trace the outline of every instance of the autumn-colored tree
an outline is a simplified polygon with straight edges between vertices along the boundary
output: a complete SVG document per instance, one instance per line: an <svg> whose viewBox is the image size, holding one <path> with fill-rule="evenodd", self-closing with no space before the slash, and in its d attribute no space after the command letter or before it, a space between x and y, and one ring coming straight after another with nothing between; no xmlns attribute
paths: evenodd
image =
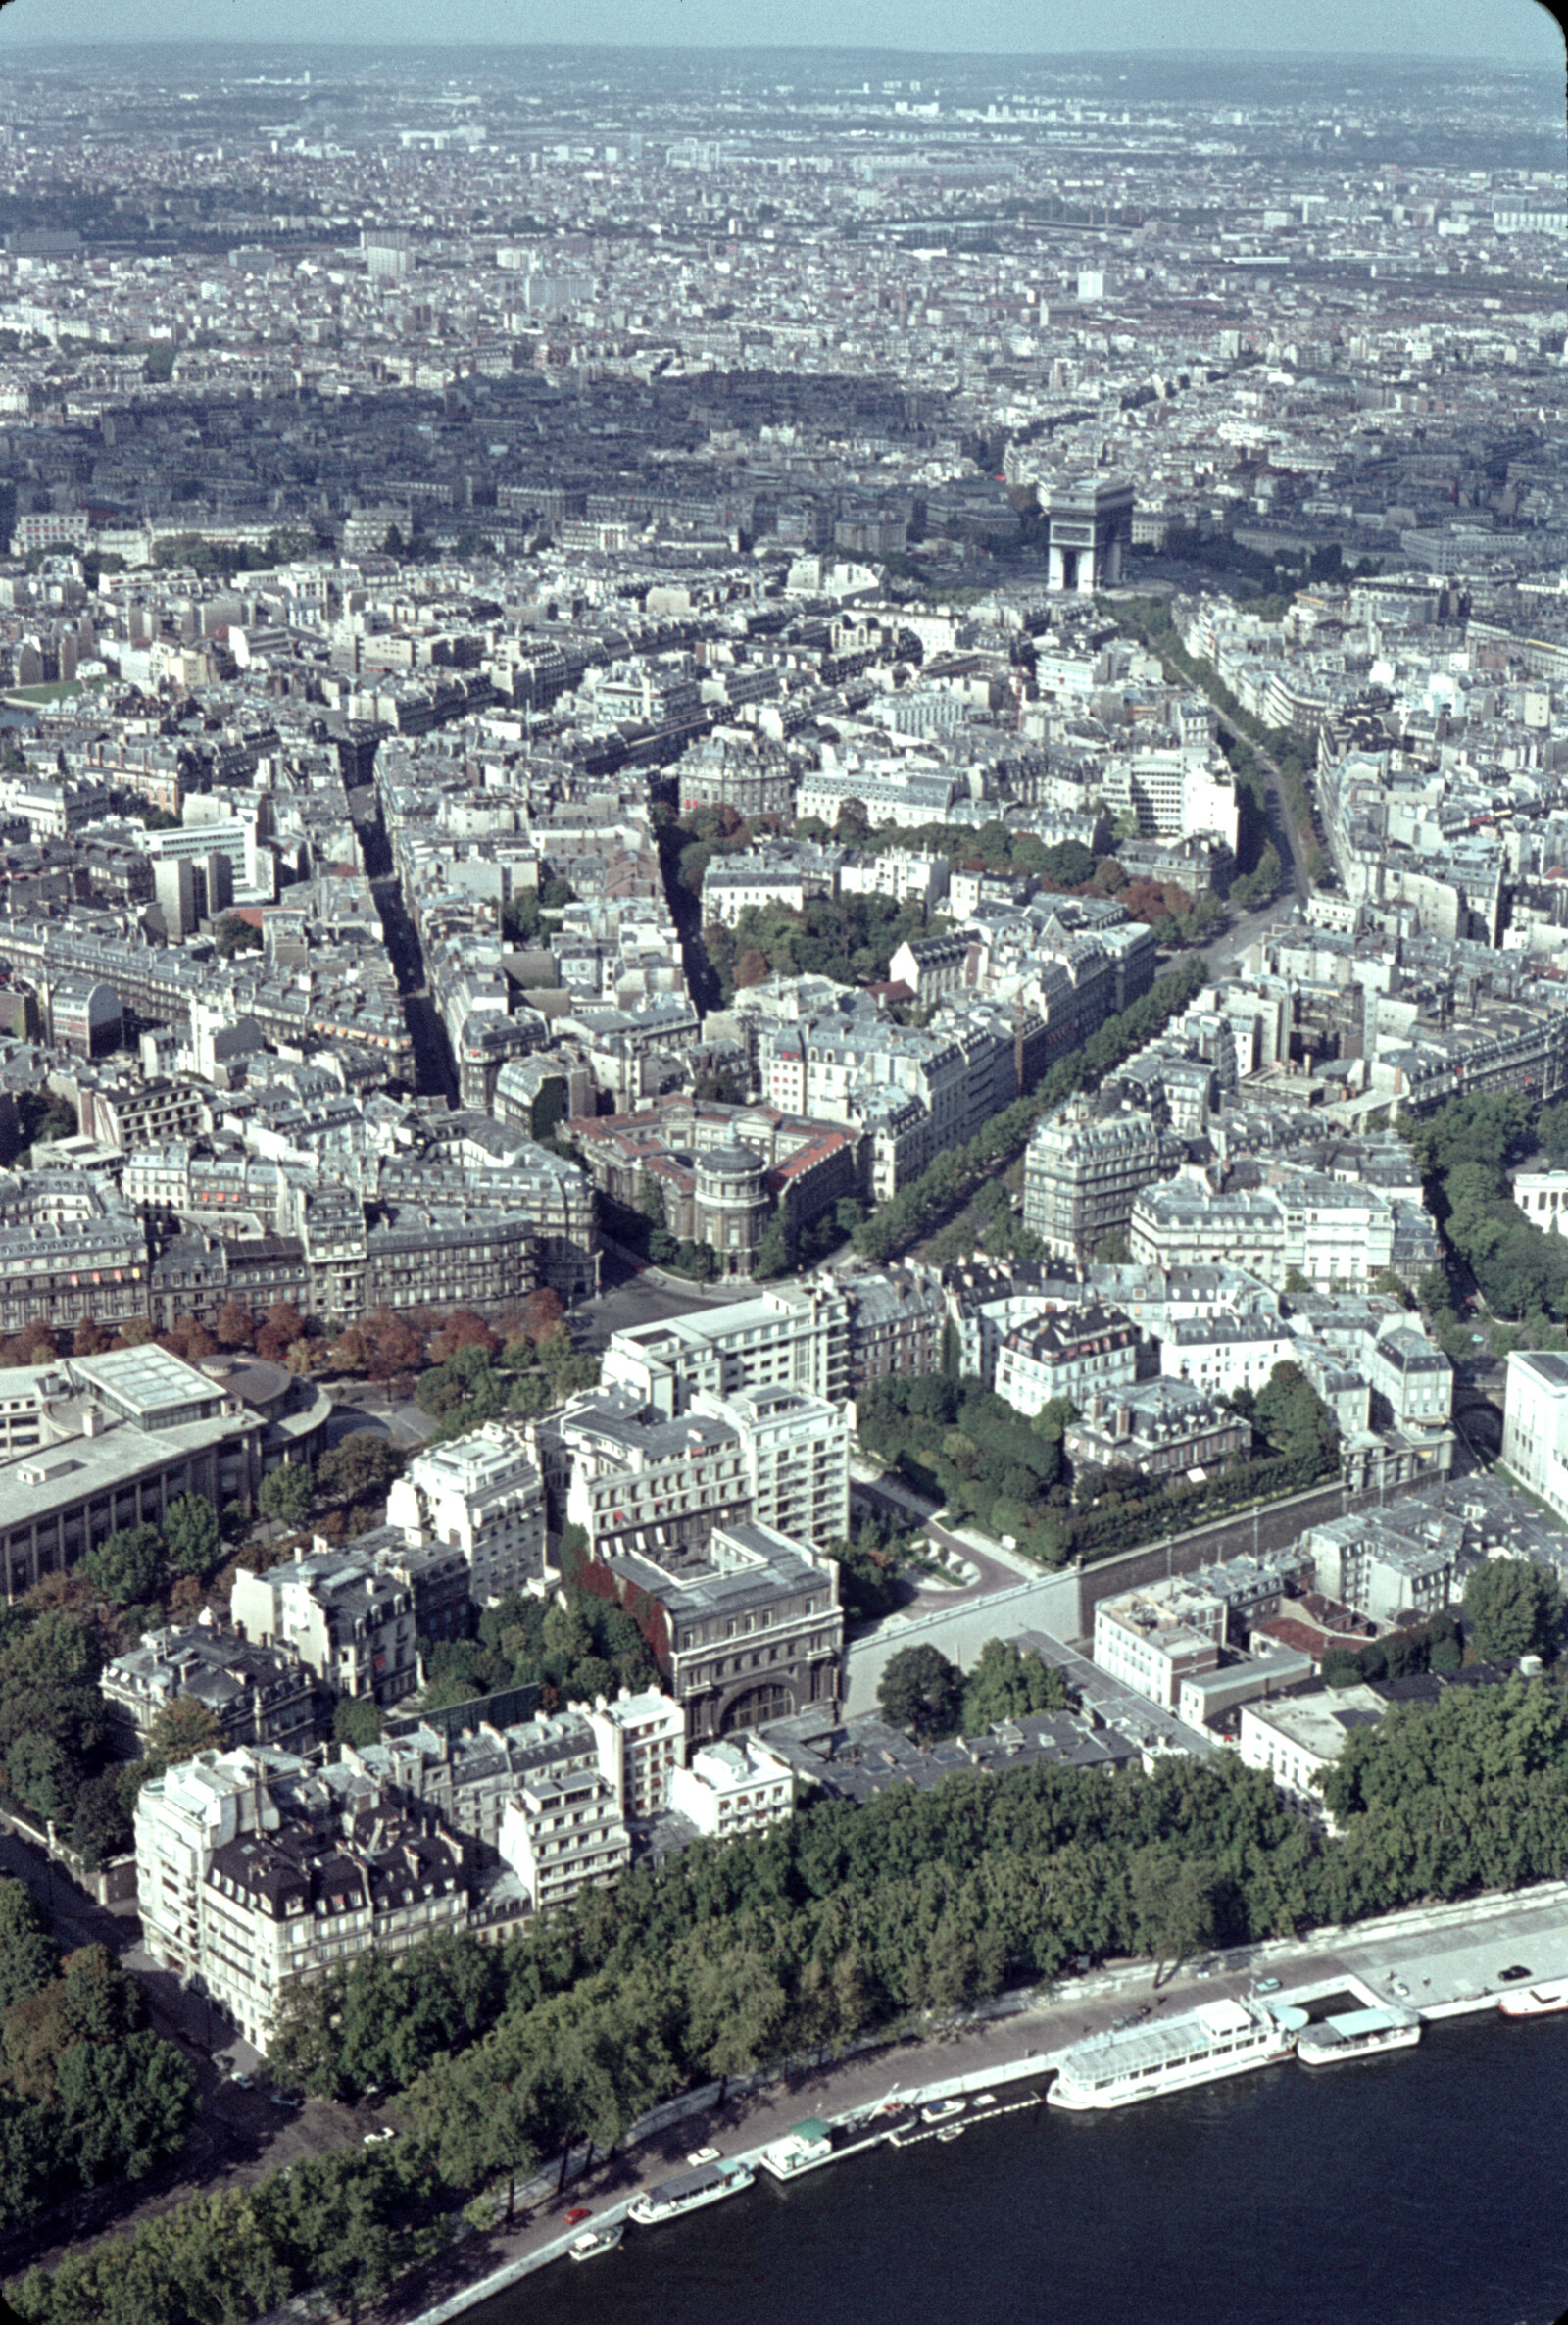
<svg viewBox="0 0 1568 2325"><path fill-rule="evenodd" d="M552 1288L542 1287L530 1295L522 1308L521 1328L529 1340L537 1344L548 1333L564 1321L564 1308L559 1294Z"/></svg>
<svg viewBox="0 0 1568 2325"><path fill-rule="evenodd" d="M121 1323L114 1345L119 1348L129 1348L146 1345L158 1337L156 1330L150 1319L144 1316L133 1316Z"/></svg>
<svg viewBox="0 0 1568 2325"><path fill-rule="evenodd" d="M324 1342L303 1335L289 1345L285 1353L284 1360L289 1370L298 1377L308 1377L315 1368L319 1357L324 1351Z"/></svg>
<svg viewBox="0 0 1568 2325"><path fill-rule="evenodd" d="M61 1353L55 1334L42 1318L30 1320L0 1349L0 1362L7 1366L42 1364L48 1362Z"/></svg>
<svg viewBox="0 0 1568 2325"><path fill-rule="evenodd" d="M769 965L765 954L754 946L742 952L737 960L734 973L737 990L752 987L766 980L770 973Z"/></svg>
<svg viewBox="0 0 1568 2325"><path fill-rule="evenodd" d="M359 1328L365 1337L368 1348L368 1371L371 1380L389 1383L417 1368L423 1361L425 1345L424 1334L412 1323L401 1318L387 1308L370 1311L361 1321Z"/></svg>
<svg viewBox="0 0 1568 2325"><path fill-rule="evenodd" d="M303 1335L305 1319L292 1302L276 1301L269 1307L256 1337L256 1353L267 1361L282 1362L288 1348Z"/></svg>
<svg viewBox="0 0 1568 2325"><path fill-rule="evenodd" d="M106 1352L112 1346L113 1336L107 1328L88 1315L76 1326L73 1341L73 1355L79 1358L92 1357Z"/></svg>
<svg viewBox="0 0 1568 2325"><path fill-rule="evenodd" d="M496 1335L479 1315L470 1310L455 1309L429 1343L429 1357L433 1364L443 1364L461 1349L470 1347L480 1348L488 1357L497 1354L501 1345Z"/></svg>
<svg viewBox="0 0 1568 2325"><path fill-rule="evenodd" d="M253 1343L259 1323L253 1311L232 1295L220 1309L214 1328L218 1342L225 1349L248 1347Z"/></svg>
<svg viewBox="0 0 1568 2325"><path fill-rule="evenodd" d="M186 1336L186 1359L192 1362L217 1355L219 1351L219 1343L209 1329L198 1321L193 1321Z"/></svg>
<svg viewBox="0 0 1568 2325"><path fill-rule="evenodd" d="M354 1325L347 1328L332 1341L327 1350L327 1360L335 1372L352 1377L362 1376L367 1370L370 1360L370 1344L360 1326Z"/></svg>

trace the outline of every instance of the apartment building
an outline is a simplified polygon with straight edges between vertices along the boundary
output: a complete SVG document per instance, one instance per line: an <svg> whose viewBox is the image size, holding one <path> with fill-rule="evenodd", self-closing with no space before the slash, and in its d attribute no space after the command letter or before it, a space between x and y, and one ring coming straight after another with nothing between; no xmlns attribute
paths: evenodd
<svg viewBox="0 0 1568 2325"><path fill-rule="evenodd" d="M812 1542L841 1538L848 1526L848 1418L839 1407L782 1384L736 1391L729 1397L694 1391L677 1416L669 1419L629 1391L600 1392L567 1406L558 1427L572 1465L565 1515L587 1530L592 1556L603 1560L622 1551L691 1555L712 1527L748 1516Z"/></svg>
<svg viewBox="0 0 1568 2325"><path fill-rule="evenodd" d="M1250 1450L1251 1426L1218 1399L1184 1380L1162 1377L1132 1388L1124 1388L1093 1401L1088 1417L1069 1424L1062 1443L1070 1460L1107 1467L1128 1465L1147 1475L1175 1476L1194 1468L1207 1468Z"/></svg>
<svg viewBox="0 0 1568 2325"><path fill-rule="evenodd" d="M500 1855L521 1884L532 1909L537 1913L567 1901L587 1885L611 1881L630 1863L631 1846L614 1786L606 1780L595 1756L588 1765L568 1767L559 1763L527 1776L505 1803L498 1844Z"/></svg>
<svg viewBox="0 0 1568 2325"><path fill-rule="evenodd" d="M347 1768L312 1770L292 1756L252 1748L190 1759L148 1781L138 1794L135 1822L138 1904L145 1945L157 1963L218 2003L251 2044L266 2052L292 1990L369 1950L392 1956L436 1935L467 1928L478 1888L477 1866L464 1839L390 1811L375 1787Z"/></svg>
<svg viewBox="0 0 1568 2325"><path fill-rule="evenodd" d="M708 1412L734 1425L739 1432L750 1488L752 1518L760 1525L817 1547L847 1537L849 1522L849 1417L842 1408L789 1387L771 1386L738 1391L723 1400L702 1391L691 1402L690 1414Z"/></svg>
<svg viewBox="0 0 1568 2325"><path fill-rule="evenodd" d="M461 1552L469 1569L471 1597L477 1605L491 1604L510 1593L543 1588L546 1562L546 1511L542 1479L517 1428L492 1420L466 1436L418 1453L388 1491L386 1524L400 1528L410 1546L439 1544Z"/></svg>
<svg viewBox="0 0 1568 2325"><path fill-rule="evenodd" d="M995 1390L1020 1412L1031 1418L1055 1398L1067 1398L1084 1410L1095 1396L1107 1397L1136 1382L1138 1331L1125 1314L1096 1302L1079 1309L1055 1311L1007 1331L997 1353Z"/></svg>
<svg viewBox="0 0 1568 2325"><path fill-rule="evenodd" d="M634 1391L598 1392L567 1405L558 1427L570 1466L565 1517L586 1530L590 1556L600 1563L630 1551L656 1558L696 1554L712 1528L751 1514L753 1486L739 1428L728 1419L689 1410L672 1420L647 1409Z"/></svg>
<svg viewBox="0 0 1568 2325"><path fill-rule="evenodd" d="M351 1543L342 1551L297 1552L291 1562L261 1571L239 1565L231 1593L230 1619L242 1638L295 1653L324 1686L343 1696L368 1697L386 1707L412 1693L417 1683L416 1602L412 1584L373 1564Z"/></svg>
<svg viewBox="0 0 1568 2325"><path fill-rule="evenodd" d="M1183 1144L1147 1114L1128 1111L1098 1121L1081 1102L1040 1121L1025 1152L1023 1225L1041 1237L1052 1255L1088 1262L1106 1238L1128 1232L1135 1201L1142 1189L1172 1174L1187 1158Z"/></svg>
<svg viewBox="0 0 1568 2325"><path fill-rule="evenodd" d="M262 1646L200 1624L144 1632L138 1645L106 1663L98 1682L108 1712L112 1738L119 1756L130 1761L142 1756L149 1731L165 1707L187 1698L206 1705L220 1723L225 1749L250 1743L271 1745L287 1753L304 1753L316 1739L317 1706L314 1672L293 1653Z"/></svg>
<svg viewBox="0 0 1568 2325"><path fill-rule="evenodd" d="M1217 1670L1226 1632L1226 1604L1221 1598L1187 1577L1176 1577L1100 1601L1095 1609L1093 1660L1118 1681L1168 1710L1176 1709L1183 1683Z"/></svg>
<svg viewBox="0 0 1568 2325"><path fill-rule="evenodd" d="M1134 1199L1128 1240L1134 1261L1168 1268L1214 1262L1247 1268L1278 1290L1294 1272L1324 1288L1364 1286L1394 1264L1396 1206L1373 1188L1348 1184L1320 1173L1294 1174L1256 1191L1213 1192L1198 1173L1190 1173L1164 1184L1147 1186Z"/></svg>
<svg viewBox="0 0 1568 2325"><path fill-rule="evenodd" d="M1279 1318L1262 1315L1215 1316L1173 1321L1159 1338L1160 1369L1164 1375L1185 1380L1214 1397L1228 1397L1240 1388L1255 1393L1267 1385L1276 1363L1297 1359L1299 1344L1290 1328Z"/></svg>
<svg viewBox="0 0 1568 2325"><path fill-rule="evenodd" d="M788 1762L758 1737L743 1731L697 1749L687 1766L675 1768L670 1781L670 1806L689 1819L703 1836L726 1841L787 1819L794 1811L794 1776Z"/></svg>

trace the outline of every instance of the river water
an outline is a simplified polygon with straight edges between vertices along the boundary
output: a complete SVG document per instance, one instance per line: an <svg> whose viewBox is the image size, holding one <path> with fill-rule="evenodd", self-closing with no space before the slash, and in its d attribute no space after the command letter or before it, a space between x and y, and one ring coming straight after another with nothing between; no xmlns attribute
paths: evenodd
<svg viewBox="0 0 1568 2325"><path fill-rule="evenodd" d="M1182 2096L1096 2117L1037 2107L904 2152L880 2147L782 2189L762 2174L752 2190L667 2226L628 2230L619 2251L582 2265L562 2260L469 2314L476 2325L1551 2325L1568 2303L1568 2016L1511 2024L1489 2015L1431 2026L1417 2050L1311 2073L1290 2062Z"/></svg>

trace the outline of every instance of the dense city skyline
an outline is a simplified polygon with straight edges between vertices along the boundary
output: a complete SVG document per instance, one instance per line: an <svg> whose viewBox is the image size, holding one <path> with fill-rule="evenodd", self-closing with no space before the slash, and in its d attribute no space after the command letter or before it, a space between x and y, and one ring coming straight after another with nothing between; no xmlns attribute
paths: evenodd
<svg viewBox="0 0 1568 2325"><path fill-rule="evenodd" d="M596 2325L667 2301L662 2223L724 2201L688 2246L687 2287L711 2295L777 2184L831 2166L968 2224L951 2143L1030 2136L1034 2174L1059 2187L1063 2110L1146 2107L1183 2126L1102 2283L1183 2270L1162 2318L1224 2316L1173 2222L1200 2209L1182 2142L1226 2139L1264 2081L1340 2173L1385 2208L1405 2184L1322 2130L1322 2070L1415 2080L1430 2020L1568 2013L1568 202L1561 58L1530 15L1328 11L1296 29L1393 49L1267 52L1262 11L1127 8L1095 24L1122 52L725 47L772 19L653 0L645 47L520 45L528 14L457 8L430 48L406 4L342 19L364 45L300 46L304 9L233 19L81 2L70 48L17 37L31 0L0 19L0 2240L25 2325L158 2325L501 2295L531 2271L610 2254ZM925 2311L845 2268L840 2210L791 2207L800 2313L883 2325ZM1050 2204L988 2231L988 2255L1037 2285ZM971 41L1074 38L1075 19L991 8L961 22ZM1451 2309L1422 2237L1399 2277L1423 2315ZM870 8L854 35L936 37L933 16ZM1231 2164L1237 2233L1281 2199ZM1092 2265L1062 2325L1119 2314ZM1543 2318L1542 2262L1508 2254Z"/></svg>

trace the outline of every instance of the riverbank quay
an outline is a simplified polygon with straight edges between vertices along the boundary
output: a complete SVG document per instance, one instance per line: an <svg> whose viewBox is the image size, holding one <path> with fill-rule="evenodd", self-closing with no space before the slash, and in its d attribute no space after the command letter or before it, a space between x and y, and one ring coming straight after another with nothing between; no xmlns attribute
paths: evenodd
<svg viewBox="0 0 1568 2325"><path fill-rule="evenodd" d="M985 2012L928 2034L899 2037L818 2066L799 2066L756 2089L718 2101L695 2093L661 2109L611 2156L590 2163L586 2149L574 2157L563 2185L560 2161L519 2193L534 2208L511 2230L474 2237L396 2290L374 2312L377 2325L446 2325L561 2258L587 2223L564 2224L566 2211L587 2205L596 2228L623 2221L634 2200L701 2147L717 2147L724 2161L757 2163L762 2151L808 2114L838 2124L893 2099L917 2105L1032 2081L1045 2088L1059 2053L1087 2034L1107 2031L1137 2003L1173 2016L1218 1995L1246 1996L1262 1977L1279 1979L1281 2001L1296 1993L1325 1994L1341 1981L1429 2020L1491 2011L1516 1982L1502 1974L1524 1968L1535 1981L1568 1976L1568 1881L1490 1894L1200 1955L1161 1977L1148 1959L1109 1964L1095 1974L999 1998ZM481 2260L489 2264L462 2284L457 2277ZM1507 2040L1512 2029L1499 2020L1497 2038Z"/></svg>

